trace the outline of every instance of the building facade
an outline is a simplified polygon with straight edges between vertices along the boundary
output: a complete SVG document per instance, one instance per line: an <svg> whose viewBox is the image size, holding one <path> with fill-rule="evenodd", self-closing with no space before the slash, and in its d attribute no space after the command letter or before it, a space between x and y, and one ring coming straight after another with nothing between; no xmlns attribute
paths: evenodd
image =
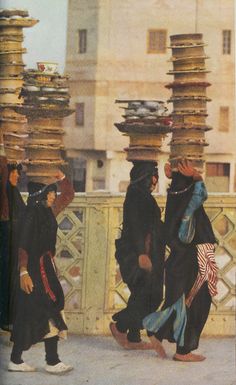
<svg viewBox="0 0 236 385"><path fill-rule="evenodd" d="M210 145L206 148L206 180L209 192L236 192L236 171L235 88L234 18L234 0L145 0L68 0L68 21L66 71L70 77L71 107L75 108L75 113L65 120L67 157L71 167L76 190L83 191L106 190L116 192L125 192L128 183L131 164L125 160L126 156L123 150L128 144L128 138L124 136L115 128L114 123L122 121L122 111L115 102L116 99L158 99L166 101L170 96L170 91L164 85L174 80L166 73L173 67L170 61L171 51L168 47L170 35L199 32L203 34L203 39L206 44L205 51L208 58L206 65L210 72L207 79L212 85L207 91L212 101L208 103L208 123L214 129L207 134L207 139ZM166 137L163 147L163 152L159 160L160 183L159 192L164 194L168 183L163 174L163 166L168 158L170 137ZM173 105L168 104L170 113Z"/></svg>

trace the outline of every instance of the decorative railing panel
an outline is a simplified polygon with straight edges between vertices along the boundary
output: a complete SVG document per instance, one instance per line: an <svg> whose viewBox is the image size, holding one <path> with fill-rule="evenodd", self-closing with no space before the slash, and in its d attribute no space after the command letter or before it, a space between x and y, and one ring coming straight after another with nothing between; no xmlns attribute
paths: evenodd
<svg viewBox="0 0 236 385"><path fill-rule="evenodd" d="M99 194L77 195L71 205L57 218L59 224L56 260L60 278L66 297L66 312L70 330L74 332L88 334L108 334L108 327L111 316L116 310L124 307L129 295L128 289L122 281L114 256L115 249L114 241L119 235L120 228L122 224L122 208L124 197L103 193ZM236 258L236 196L223 196L210 196L205 207L213 225L214 230L219 243L216 252L216 259L219 269L218 295L214 298L209 319L205 328L205 334L234 335ZM158 202L164 215L165 197L157 197Z"/></svg>

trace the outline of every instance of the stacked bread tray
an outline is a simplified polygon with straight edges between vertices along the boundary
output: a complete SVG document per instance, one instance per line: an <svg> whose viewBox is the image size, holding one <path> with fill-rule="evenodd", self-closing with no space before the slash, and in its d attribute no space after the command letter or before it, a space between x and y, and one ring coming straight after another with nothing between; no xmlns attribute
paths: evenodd
<svg viewBox="0 0 236 385"><path fill-rule="evenodd" d="M27 119L13 109L17 106L18 110L22 107L24 101L21 94L21 90L23 85L23 77L24 65L22 57L26 50L23 46L23 28L31 27L39 21L29 17L28 11L20 9L0 9L0 133L3 138L5 150L9 163L15 163L24 160L25 156L24 148L27 137Z"/></svg>
<svg viewBox="0 0 236 385"><path fill-rule="evenodd" d="M27 173L28 177L31 181L45 183L50 183L54 177L60 166L65 164L63 157L63 137L64 133L63 126L63 119L74 111L68 107L70 98L68 86L68 77L60 75L56 69L56 63L46 63L38 62L38 69L29 69L24 74L24 83L22 93L24 100L24 107L22 112L28 117L29 137L26 147L27 167Z"/></svg>
<svg viewBox="0 0 236 385"><path fill-rule="evenodd" d="M116 102L124 105L121 107L124 111L123 115L124 121L120 123L116 123L115 125L121 133L129 137L129 147L125 148L127 155L127 160L132 162L139 161L157 161L159 153L161 152L161 147L163 139L170 130L171 122L166 105L163 101L157 100L116 100Z"/></svg>
<svg viewBox="0 0 236 385"><path fill-rule="evenodd" d="M171 114L173 124L171 128L172 134L172 139L170 143L170 162L173 170L177 170L177 163L184 158L191 160L193 164L198 170L203 171L204 167L204 149L207 144L205 138L205 132L212 128L206 124L207 112L207 103L211 100L207 97L206 88L211 85L206 78L208 71L205 65L205 61L208 57L205 55L203 37L200 33L193 34L182 34L170 36L172 55L170 60L174 68L167 73L174 76L174 81L165 86L172 90L172 95L168 101L169 103L173 103L173 110Z"/></svg>

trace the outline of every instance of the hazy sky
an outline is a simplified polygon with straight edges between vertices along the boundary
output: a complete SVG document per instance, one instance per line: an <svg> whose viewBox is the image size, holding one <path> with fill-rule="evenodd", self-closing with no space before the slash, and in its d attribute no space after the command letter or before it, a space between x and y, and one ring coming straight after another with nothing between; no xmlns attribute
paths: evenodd
<svg viewBox="0 0 236 385"><path fill-rule="evenodd" d="M0 0L0 8L8 8L27 9L30 16L39 20L39 23L30 28L24 28L24 34L25 38L24 43L24 47L27 48L28 53L23 55L24 61L28 68L35 68L37 61L51 61L59 63L59 71L64 72L66 40L67 10L67 0Z"/></svg>

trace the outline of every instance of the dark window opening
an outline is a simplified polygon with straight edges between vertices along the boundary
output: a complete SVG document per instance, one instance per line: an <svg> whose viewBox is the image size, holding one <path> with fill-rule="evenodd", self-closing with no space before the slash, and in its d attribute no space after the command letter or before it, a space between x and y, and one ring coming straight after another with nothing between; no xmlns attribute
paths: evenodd
<svg viewBox="0 0 236 385"><path fill-rule="evenodd" d="M222 48L223 54L231 54L231 30L223 30L222 32L223 44Z"/></svg>
<svg viewBox="0 0 236 385"><path fill-rule="evenodd" d="M97 159L97 166L98 168L102 168L104 164L104 162L103 161L99 159L98 161Z"/></svg>
<svg viewBox="0 0 236 385"><path fill-rule="evenodd" d="M166 49L167 31L162 29L150 29L152 30L148 30L148 53L166 53Z"/></svg>
<svg viewBox="0 0 236 385"><path fill-rule="evenodd" d="M76 103L75 110L75 119L76 125L80 126L84 126L84 103Z"/></svg>
<svg viewBox="0 0 236 385"><path fill-rule="evenodd" d="M78 31L79 43L78 51L80 54L88 52L87 51L87 31L86 29L82 29Z"/></svg>
<svg viewBox="0 0 236 385"><path fill-rule="evenodd" d="M73 186L75 190L75 192L85 192L86 190L86 160L81 158L67 158L67 161L69 165L68 175L69 177L73 182Z"/></svg>
<svg viewBox="0 0 236 385"><path fill-rule="evenodd" d="M221 106L220 109L219 126L219 131L223 131L224 132L229 131L229 107L225 107Z"/></svg>

